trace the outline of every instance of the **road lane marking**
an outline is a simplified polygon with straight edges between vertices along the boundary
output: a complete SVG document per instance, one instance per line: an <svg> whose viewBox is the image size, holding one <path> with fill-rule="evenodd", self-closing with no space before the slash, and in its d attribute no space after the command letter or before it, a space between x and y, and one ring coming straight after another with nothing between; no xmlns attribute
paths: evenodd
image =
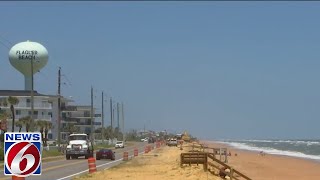
<svg viewBox="0 0 320 180"><path fill-rule="evenodd" d="M59 168L71 165L83 163L85 161L76 161L78 162L71 163L60 165L55 166L46 168L41 170L43 171L43 172ZM65 177L58 179L56 180L62 180L76 175L81 174L88 171L88 169ZM110 162L95 166L98 167L96 168L100 167L110 164L112 164L119 161L123 160L123 158L120 158L120 159ZM130 151L136 148L130 148L128 149L121 149L117 152L119 153L127 151ZM0 178L0 180L5 180L12 177L2 177L4 178ZM46 164L49 163L62 161L64 160L57 160L59 161L54 161L46 162ZM142 152L138 154L143 154L144 152L143 153L143 148L142 148ZM132 155L128 157L130 157L130 158L134 156ZM141 148L141 147L137 148L140 149Z"/></svg>
<svg viewBox="0 0 320 180"><path fill-rule="evenodd" d="M77 161L77 162L66 164L55 166L43 169L42 168L42 172L43 172L55 169L62 167L64 167L70 165L78 164L84 162L82 161ZM0 180L4 180L10 178L9 176L7 177L0 178Z"/></svg>
<svg viewBox="0 0 320 180"><path fill-rule="evenodd" d="M81 171L77 173L69 175L69 176L62 177L62 178L56 180L62 180L75 176L83 173L88 172L88 168L87 170ZM120 158L120 159L110 162L106 163L96 166L96 168L104 166L110 164L112 164L119 161L123 160L123 158ZM138 154L142 154L145 152L142 152ZM128 157L133 157L133 155L132 155ZM106 169L108 169L107 167Z"/></svg>
<svg viewBox="0 0 320 180"><path fill-rule="evenodd" d="M59 161L64 161L66 159L60 159L55 161L43 162L42 165L44 165L50 163L61 162ZM1 169L0 172L3 172L5 170Z"/></svg>
<svg viewBox="0 0 320 180"><path fill-rule="evenodd" d="M72 165L79 164L87 161L77 161L73 163L64 164L50 167L43 169L42 172L43 172L55 169L67 166Z"/></svg>
<svg viewBox="0 0 320 180"><path fill-rule="evenodd" d="M61 180L69 178L74 176L77 175L81 174L88 171L88 169L83 171L67 176L63 177L59 179L56 180ZM110 162L106 163L96 166L97 168L102 166L114 163L122 160L123 158Z"/></svg>

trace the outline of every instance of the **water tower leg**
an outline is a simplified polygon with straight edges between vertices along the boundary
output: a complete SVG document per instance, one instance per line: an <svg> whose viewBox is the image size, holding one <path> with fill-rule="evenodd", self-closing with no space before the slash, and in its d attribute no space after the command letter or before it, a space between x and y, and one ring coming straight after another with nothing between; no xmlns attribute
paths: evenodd
<svg viewBox="0 0 320 180"><path fill-rule="evenodd" d="M32 87L31 88L32 84L32 80L31 76L25 76L25 90L31 91Z"/></svg>

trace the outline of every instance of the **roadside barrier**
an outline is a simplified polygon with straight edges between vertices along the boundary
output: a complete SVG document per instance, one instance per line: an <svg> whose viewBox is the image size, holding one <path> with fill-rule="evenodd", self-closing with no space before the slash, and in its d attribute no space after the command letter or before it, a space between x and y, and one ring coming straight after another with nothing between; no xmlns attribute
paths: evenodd
<svg viewBox="0 0 320 180"><path fill-rule="evenodd" d="M138 149L136 147L134 150L134 155L135 157L138 156Z"/></svg>
<svg viewBox="0 0 320 180"><path fill-rule="evenodd" d="M12 176L12 180L25 180L25 178L24 177Z"/></svg>
<svg viewBox="0 0 320 180"><path fill-rule="evenodd" d="M128 161L128 152L124 152L123 155L123 161Z"/></svg>
<svg viewBox="0 0 320 180"><path fill-rule="evenodd" d="M88 159L89 172L90 174L96 172L97 171L96 166L95 160L96 162L95 158L91 157L89 158Z"/></svg>

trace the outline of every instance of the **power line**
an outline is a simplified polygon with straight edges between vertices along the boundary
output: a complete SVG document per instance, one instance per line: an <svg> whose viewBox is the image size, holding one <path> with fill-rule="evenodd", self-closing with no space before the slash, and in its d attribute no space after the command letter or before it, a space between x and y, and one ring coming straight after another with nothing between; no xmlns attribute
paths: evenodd
<svg viewBox="0 0 320 180"><path fill-rule="evenodd" d="M67 81L70 86L72 86L72 84L70 80L69 79L66 74L63 74L62 77L64 77L66 81Z"/></svg>
<svg viewBox="0 0 320 180"><path fill-rule="evenodd" d="M4 36L0 34L0 37L5 40L5 41L11 45L15 44L4 37Z"/></svg>
<svg viewBox="0 0 320 180"><path fill-rule="evenodd" d="M0 42L4 47L5 47L10 50L10 47L9 47L4 43L1 41Z"/></svg>

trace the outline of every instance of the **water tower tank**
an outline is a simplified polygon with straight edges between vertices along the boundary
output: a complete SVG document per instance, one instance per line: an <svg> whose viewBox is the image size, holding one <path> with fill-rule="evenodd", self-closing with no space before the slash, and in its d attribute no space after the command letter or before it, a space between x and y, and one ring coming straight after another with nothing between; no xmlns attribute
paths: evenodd
<svg viewBox="0 0 320 180"><path fill-rule="evenodd" d="M31 90L31 82L32 78L31 67L31 61L33 61L33 74L34 74L44 67L47 64L48 60L48 52L46 48L42 45L36 42L27 41L25 42L21 42L15 45L10 49L9 54L9 58L11 65L25 76L25 90Z"/></svg>

